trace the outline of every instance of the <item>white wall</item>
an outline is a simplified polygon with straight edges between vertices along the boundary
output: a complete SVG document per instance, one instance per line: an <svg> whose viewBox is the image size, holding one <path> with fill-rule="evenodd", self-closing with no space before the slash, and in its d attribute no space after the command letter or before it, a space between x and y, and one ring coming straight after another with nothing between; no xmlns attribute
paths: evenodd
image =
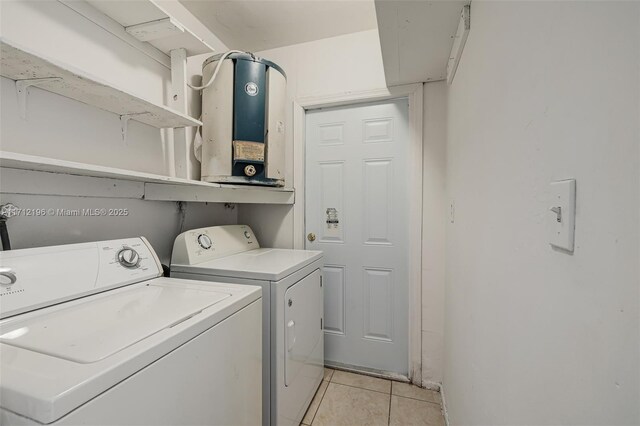
<svg viewBox="0 0 640 426"><path fill-rule="evenodd" d="M639 281L640 4L636 2L472 2L471 31L448 98L447 189L455 205L455 223L448 226L444 391L451 425L640 424ZM573 256L550 249L544 224L550 213L549 184L553 179L577 178L576 248Z"/></svg>
<svg viewBox="0 0 640 426"><path fill-rule="evenodd" d="M447 200L445 184L446 166L446 112L447 90L446 81L428 83L424 84L423 157L423 204L422 279L422 376L424 384L428 386L442 382L443 366L445 274L445 233L447 217Z"/></svg>
<svg viewBox="0 0 640 426"><path fill-rule="evenodd" d="M128 215L120 217L81 217L47 216L43 217L21 216L11 218L7 223L13 249L36 247L142 236L146 237L157 253L162 263L169 265L174 238L180 233L181 225L183 231L190 229L214 225L236 224L236 211L227 208L222 204L186 203L186 214L182 223L177 203L118 198L96 198L10 194L0 194L1 203L11 202L23 209L128 209Z"/></svg>
<svg viewBox="0 0 640 426"><path fill-rule="evenodd" d="M26 121L19 117L14 81L0 77L0 149L15 152L161 174L172 174L172 144L168 133L130 120L127 141L122 140L119 116L36 88L30 88ZM84 71L154 102L162 103L166 100L171 70L93 23L58 1L1 0L0 5L0 28L2 36L15 43ZM178 232L181 218L175 202L151 202L135 199L117 198L71 197L5 194L0 194L0 203L12 202L23 208L129 208L130 216L118 218L90 217L16 217L7 221L14 249L143 235L148 238L164 262L168 262L173 241ZM238 210L229 210L220 205L189 203L183 229L219 224L235 223ZM48 174L36 174L28 180L36 190ZM4 180L0 185L0 192L12 185ZM87 180L78 179L77 186L90 185Z"/></svg>

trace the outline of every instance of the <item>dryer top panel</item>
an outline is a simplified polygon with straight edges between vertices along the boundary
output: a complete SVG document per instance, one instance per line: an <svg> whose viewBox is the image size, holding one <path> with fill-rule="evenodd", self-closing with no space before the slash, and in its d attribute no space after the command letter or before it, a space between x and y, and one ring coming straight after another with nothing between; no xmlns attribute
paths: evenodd
<svg viewBox="0 0 640 426"><path fill-rule="evenodd" d="M172 272L183 272L223 277L230 277L269 281L278 281L322 258L322 251L279 249L267 249L263 248L244 252L229 256L191 265L172 263L171 268Z"/></svg>

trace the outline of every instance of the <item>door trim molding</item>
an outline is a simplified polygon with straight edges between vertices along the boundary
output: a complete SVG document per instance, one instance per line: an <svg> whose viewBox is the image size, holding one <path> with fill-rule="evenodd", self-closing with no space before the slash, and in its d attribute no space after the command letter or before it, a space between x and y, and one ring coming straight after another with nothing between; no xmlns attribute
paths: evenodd
<svg viewBox="0 0 640 426"><path fill-rule="evenodd" d="M305 116L307 110L373 102L406 97L409 103L409 132L410 136L409 163L409 179L411 183L409 190L409 219L410 229L417 231L409 233L409 315L408 319L409 361L409 380L418 386L422 386L422 233L423 199L423 83L419 83L379 89L330 95L299 98L293 101L293 138L294 174L293 178L296 195L293 211L293 241L295 249L304 249L305 245L305 132Z"/></svg>

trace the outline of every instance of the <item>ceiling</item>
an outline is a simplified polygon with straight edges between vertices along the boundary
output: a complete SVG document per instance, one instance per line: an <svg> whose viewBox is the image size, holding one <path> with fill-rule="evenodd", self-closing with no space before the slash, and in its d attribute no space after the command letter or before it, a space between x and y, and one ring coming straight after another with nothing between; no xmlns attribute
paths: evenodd
<svg viewBox="0 0 640 426"><path fill-rule="evenodd" d="M260 0L256 1L238 0L180 0L181 3L231 49L236 49L256 52L335 36L377 28L376 12L373 0Z"/></svg>

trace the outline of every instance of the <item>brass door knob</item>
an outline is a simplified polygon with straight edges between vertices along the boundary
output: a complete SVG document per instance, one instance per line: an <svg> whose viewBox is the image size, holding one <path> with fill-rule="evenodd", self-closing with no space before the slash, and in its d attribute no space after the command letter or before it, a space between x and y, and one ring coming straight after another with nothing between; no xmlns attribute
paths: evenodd
<svg viewBox="0 0 640 426"><path fill-rule="evenodd" d="M307 236L308 241L312 242L316 240L316 235L313 233L309 233Z"/></svg>

